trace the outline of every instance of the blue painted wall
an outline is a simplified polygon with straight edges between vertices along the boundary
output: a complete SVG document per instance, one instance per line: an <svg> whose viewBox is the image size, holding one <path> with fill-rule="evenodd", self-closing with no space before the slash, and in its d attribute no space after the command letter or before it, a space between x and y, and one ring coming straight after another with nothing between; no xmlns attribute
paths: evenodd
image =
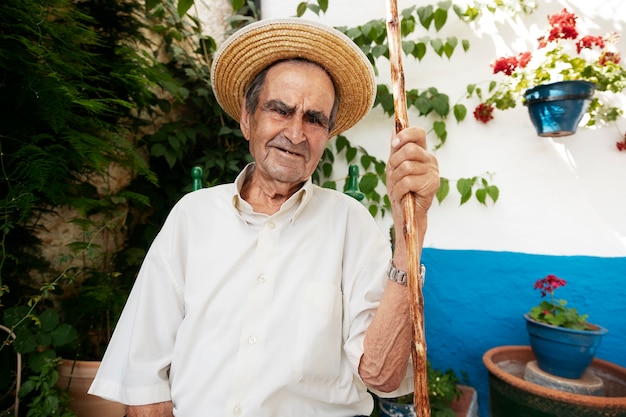
<svg viewBox="0 0 626 417"><path fill-rule="evenodd" d="M488 381L487 372L482 363L482 355L492 347L503 345L528 345L523 314L541 301L540 293L532 288L534 281L548 274L554 274L567 281L567 285L556 292L556 296L567 300L569 306L589 315L590 321L602 325L609 330L597 352L598 357L626 367L626 257L609 258L582 256L552 256L505 252L465 250L444 250L425 248L421 259L427 265L427 277L424 289L426 333L428 356L436 368L446 369L453 368L459 376L463 370L469 375L470 382L478 391L481 416L488 416Z"/></svg>

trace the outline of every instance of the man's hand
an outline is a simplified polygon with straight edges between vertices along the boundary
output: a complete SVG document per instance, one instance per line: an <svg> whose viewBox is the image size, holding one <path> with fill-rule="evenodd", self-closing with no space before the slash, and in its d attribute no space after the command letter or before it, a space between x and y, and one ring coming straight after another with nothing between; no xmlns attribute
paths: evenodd
<svg viewBox="0 0 626 417"><path fill-rule="evenodd" d="M164 402L152 404L137 406L129 406L127 409L127 413L126 417L173 417L173 405L171 401L167 401L169 402Z"/></svg>
<svg viewBox="0 0 626 417"><path fill-rule="evenodd" d="M390 155L387 165L387 192L391 202L396 236L394 263L397 268L406 270L406 257L403 228L404 222L404 207L402 200L406 194L412 192L415 197L416 217L418 221L418 240L421 248L426 230L427 212L431 205L439 185L439 173L437 160L426 148L426 135L423 129L415 127L411 127L403 130L392 138Z"/></svg>
<svg viewBox="0 0 626 417"><path fill-rule="evenodd" d="M393 262L397 268L406 271L407 254L403 228L404 224L404 205L401 199L411 191L415 196L416 215L419 246L421 250L427 223L427 213L439 185L439 172L436 158L426 150L426 134L421 128L407 128L393 138L390 156L387 166L387 187L392 206L396 236ZM364 352L359 365L359 373L365 383L371 388L385 392L396 390L406 374L409 361L412 333L409 302L405 286L390 282L386 288L374 319L366 333L364 343Z"/></svg>

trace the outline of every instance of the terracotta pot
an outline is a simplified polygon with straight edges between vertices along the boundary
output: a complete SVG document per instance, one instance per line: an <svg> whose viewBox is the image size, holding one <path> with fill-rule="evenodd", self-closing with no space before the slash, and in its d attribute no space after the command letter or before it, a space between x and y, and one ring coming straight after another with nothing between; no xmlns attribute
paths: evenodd
<svg viewBox="0 0 626 417"><path fill-rule="evenodd" d="M95 376L100 364L100 361L82 361L64 360L58 369L59 375L59 379L56 386L62 389L67 389L71 399L69 406L79 417L123 417L125 414L125 406L119 403L108 401L96 396L90 395L87 392Z"/></svg>
<svg viewBox="0 0 626 417"><path fill-rule="evenodd" d="M483 362L489 373L490 403L490 417L626 417L626 369L595 357L588 369L604 382L604 396L595 396L576 394L542 386L523 379L526 363L536 360L530 346L503 346L488 350L483 357Z"/></svg>

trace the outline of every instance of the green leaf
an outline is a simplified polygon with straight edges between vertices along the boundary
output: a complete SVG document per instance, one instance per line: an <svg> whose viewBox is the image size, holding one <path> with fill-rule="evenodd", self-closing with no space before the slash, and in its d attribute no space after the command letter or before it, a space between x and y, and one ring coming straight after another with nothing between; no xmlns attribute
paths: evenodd
<svg viewBox="0 0 626 417"><path fill-rule="evenodd" d="M356 156L357 152L357 149L353 147L349 147L346 152L346 161L349 163L353 161Z"/></svg>
<svg viewBox="0 0 626 417"><path fill-rule="evenodd" d="M494 203L497 202L497 201L499 197L499 189L497 186L491 185L487 187L487 192L489 196L490 196Z"/></svg>
<svg viewBox="0 0 626 417"><path fill-rule="evenodd" d="M151 147L150 152L152 155L156 157L163 156L167 153L167 150L165 146L159 143L157 143Z"/></svg>
<svg viewBox="0 0 626 417"><path fill-rule="evenodd" d="M384 161L376 160L375 163L375 170L378 175L382 178L385 179L386 171L386 164Z"/></svg>
<svg viewBox="0 0 626 417"><path fill-rule="evenodd" d="M413 51L413 56L419 60L421 61L422 59L425 55L427 50L427 45L423 42L419 42L415 44Z"/></svg>
<svg viewBox="0 0 626 417"><path fill-rule="evenodd" d="M420 22L420 23L425 29L429 29L430 25L431 24L434 17L433 12L433 6L431 5L426 5L428 6L423 6L418 8L417 11L418 18Z"/></svg>
<svg viewBox="0 0 626 417"><path fill-rule="evenodd" d="M194 0L178 0L177 8L178 16L182 18L184 16L194 3Z"/></svg>
<svg viewBox="0 0 626 417"><path fill-rule="evenodd" d="M447 20L448 14L447 10L439 8L435 11L434 15L435 27L436 31L439 31L445 24Z"/></svg>
<svg viewBox="0 0 626 417"><path fill-rule="evenodd" d="M453 110L454 116L457 122L462 122L465 118L467 113L467 109L465 105L461 104L456 104L453 108Z"/></svg>
<svg viewBox="0 0 626 417"><path fill-rule="evenodd" d="M24 397L31 393L36 387L37 386L36 381L34 378L30 378L25 382L23 383L20 389L19 393L20 397Z"/></svg>
<svg viewBox="0 0 626 417"><path fill-rule="evenodd" d="M324 188L327 188L336 190L337 189L336 182L334 181L327 181L322 184L323 189Z"/></svg>
<svg viewBox="0 0 626 417"><path fill-rule="evenodd" d="M436 193L436 197L439 203L440 203L445 199L449 192L449 180L446 178L441 177L440 180L440 184L439 188Z"/></svg>
<svg viewBox="0 0 626 417"><path fill-rule="evenodd" d="M442 40L438 38L430 40L430 44L433 49L437 55L442 56L444 51L443 44Z"/></svg>
<svg viewBox="0 0 626 417"><path fill-rule="evenodd" d="M475 194L477 199L481 204L486 205L486 195L487 193L485 188L477 189Z"/></svg>
<svg viewBox="0 0 626 417"><path fill-rule="evenodd" d="M439 8L445 10L449 10L452 5L452 1L450 0L444 0L446 1L441 1L437 3Z"/></svg>
<svg viewBox="0 0 626 417"><path fill-rule="evenodd" d="M432 102L433 110L439 115L445 118L449 113L450 110L449 105L449 98L447 95L438 93L432 97Z"/></svg>
<svg viewBox="0 0 626 417"><path fill-rule="evenodd" d="M320 8L318 5L314 4L307 4L307 8L317 15L319 16L320 12Z"/></svg>
<svg viewBox="0 0 626 417"><path fill-rule="evenodd" d="M322 166L323 175L328 178L332 173L333 167L332 163L323 163Z"/></svg>
<svg viewBox="0 0 626 417"><path fill-rule="evenodd" d="M468 51L470 47L470 43L469 40L464 39L463 41L462 39L462 45L464 52L466 52Z"/></svg>
<svg viewBox="0 0 626 417"><path fill-rule="evenodd" d="M415 26L416 26L414 18L409 14L408 16L402 18L400 28L402 37L405 38L409 35L415 31Z"/></svg>
<svg viewBox="0 0 626 417"><path fill-rule="evenodd" d="M175 164L177 159L176 157L173 153L167 152L164 156L170 168L173 168Z"/></svg>
<svg viewBox="0 0 626 417"><path fill-rule="evenodd" d="M246 0L231 0L231 4L234 11L237 11L244 7L245 3Z"/></svg>
<svg viewBox="0 0 626 417"><path fill-rule="evenodd" d="M52 338L52 345L56 347L67 345L77 340L78 336L76 330L70 325L65 323L61 323L51 334Z"/></svg>
<svg viewBox="0 0 626 417"><path fill-rule="evenodd" d="M433 129L435 132L437 136L441 141L443 143L445 143L447 136L446 123L443 121L436 121L434 122L433 123Z"/></svg>
<svg viewBox="0 0 626 417"><path fill-rule="evenodd" d="M30 329L26 328L25 326L21 326L15 330L16 338L13 345L15 351L22 354L32 352L36 350L37 346L37 340L36 336L32 333Z"/></svg>
<svg viewBox="0 0 626 417"><path fill-rule="evenodd" d="M337 153L339 153L345 148L349 145L349 143L346 137L341 135L338 135L336 139L336 143Z"/></svg>
<svg viewBox="0 0 626 417"><path fill-rule="evenodd" d="M52 331L59 323L59 317L57 312L51 309L46 309L41 313L39 317L41 324L41 329L47 332Z"/></svg>
<svg viewBox="0 0 626 417"><path fill-rule="evenodd" d="M418 110L420 113L420 115L428 115L432 110L432 104L430 99L423 94L422 94L414 101L414 105Z"/></svg>
<svg viewBox="0 0 626 417"><path fill-rule="evenodd" d="M318 0L318 4L322 11L325 12L327 11L329 2L327 1L329 0Z"/></svg>
<svg viewBox="0 0 626 417"><path fill-rule="evenodd" d="M407 41L403 41L402 44L402 49L405 55L412 55L416 45L415 42L409 40Z"/></svg>
<svg viewBox="0 0 626 417"><path fill-rule="evenodd" d="M366 194L369 193L375 189L378 184L378 176L372 173L366 173L361 179L359 183L359 187L362 192Z"/></svg>
<svg viewBox="0 0 626 417"><path fill-rule="evenodd" d="M54 360L56 357L56 353L53 349L48 349L41 352L33 352L29 357L28 363L28 367L35 372L40 372L47 363Z"/></svg>
<svg viewBox="0 0 626 417"><path fill-rule="evenodd" d="M375 161L375 158L369 155L362 155L360 159L361 166L366 170L368 169L371 164L371 163Z"/></svg>
<svg viewBox="0 0 626 417"><path fill-rule="evenodd" d="M458 43L458 41L456 37L449 37L446 42L444 46L444 52L448 59L449 58L450 58L454 51Z"/></svg>
<svg viewBox="0 0 626 417"><path fill-rule="evenodd" d="M457 181L457 189L461 196L461 205L467 202L471 198L472 194L472 189L475 182L477 178L462 178Z"/></svg>
<svg viewBox="0 0 626 417"><path fill-rule="evenodd" d="M385 45L377 45L373 47L371 52L374 57L377 58L382 56L386 56L388 53L388 47Z"/></svg>

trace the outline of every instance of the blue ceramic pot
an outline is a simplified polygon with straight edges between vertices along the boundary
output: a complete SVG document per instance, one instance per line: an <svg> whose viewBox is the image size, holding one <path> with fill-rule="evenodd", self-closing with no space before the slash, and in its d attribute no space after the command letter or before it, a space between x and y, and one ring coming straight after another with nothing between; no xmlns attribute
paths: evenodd
<svg viewBox="0 0 626 417"><path fill-rule="evenodd" d="M575 134L576 129L588 107L590 100L596 89L596 84L586 81L574 80L543 84L526 90L524 94L524 104L528 107L529 115L539 136L557 137Z"/></svg>
<svg viewBox="0 0 626 417"><path fill-rule="evenodd" d="M600 344L602 336L607 333L607 329L599 326L594 326L594 330L575 330L551 325L534 321L529 315L525 315L531 348L537 360L538 367L545 372L564 378L579 379L585 370L591 363Z"/></svg>
<svg viewBox="0 0 626 417"><path fill-rule="evenodd" d="M379 398L379 405L380 415L383 417L416 417L415 408L413 404L402 404L389 400L383 398Z"/></svg>

